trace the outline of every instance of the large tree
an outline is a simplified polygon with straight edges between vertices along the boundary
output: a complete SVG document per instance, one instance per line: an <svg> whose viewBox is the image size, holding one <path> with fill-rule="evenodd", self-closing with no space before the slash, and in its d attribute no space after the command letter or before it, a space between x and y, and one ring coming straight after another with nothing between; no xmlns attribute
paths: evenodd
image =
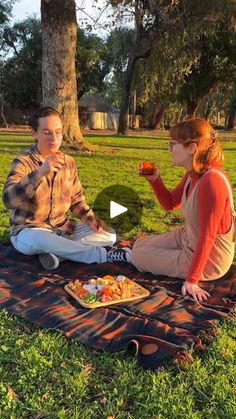
<svg viewBox="0 0 236 419"><path fill-rule="evenodd" d="M4 41L3 46L6 53L2 66L0 74L1 80L0 88L4 95L7 104L14 107L25 108L34 108L42 102L41 92L42 88L42 38L41 21L33 17L31 17L16 23L12 26L6 25L4 29L3 37ZM109 70L110 64L108 58L108 50L102 39L95 35L87 34L83 29L78 29L76 61L76 73L78 89L78 100L82 97L85 92L102 90L104 78Z"/></svg>
<svg viewBox="0 0 236 419"><path fill-rule="evenodd" d="M77 74L78 98L79 99L86 93L92 91L101 92L104 88L104 79L108 72L110 67L109 58L110 54L106 45L102 39L99 36L85 32L85 30L79 28L77 38L76 70Z"/></svg>
<svg viewBox="0 0 236 419"><path fill-rule="evenodd" d="M43 104L52 106L62 113L64 118L64 139L67 144L82 147L84 140L80 130L78 112L76 73L75 63L77 36L77 32L76 9L75 0L41 0L42 38L42 84Z"/></svg>
<svg viewBox="0 0 236 419"><path fill-rule="evenodd" d="M39 107L41 100L41 69L42 65L41 28L41 22L34 18L28 18L20 22L15 23L12 27L5 26L3 37L4 41L4 48L6 51L5 59L1 71L1 82L0 89L7 105L23 109Z"/></svg>
<svg viewBox="0 0 236 419"><path fill-rule="evenodd" d="M182 85L183 80L190 71L193 63L196 61L196 53L193 47L193 41L189 36L188 32L184 33L171 33L167 34L157 41L151 55L147 59L139 61L136 69L135 76L133 80L133 89L137 90L138 105L142 108L149 120L149 128L155 129L159 126L166 111L171 105L177 102L179 90Z"/></svg>
<svg viewBox="0 0 236 419"><path fill-rule="evenodd" d="M0 3L0 25L4 24L9 21L9 17L11 16L12 6L15 0L1 0Z"/></svg>
<svg viewBox="0 0 236 419"><path fill-rule="evenodd" d="M132 29L124 27L116 28L111 31L106 41L106 45L108 53L107 60L106 60L109 73L106 79L106 83L103 90L104 90L106 95L116 108L120 106L122 94L123 86L123 74L125 70L129 56L129 52L132 47L133 42L134 32Z"/></svg>
<svg viewBox="0 0 236 419"><path fill-rule="evenodd" d="M4 114L5 96L3 89L2 82L2 72L4 69L4 60L2 59L1 58L4 54L4 47L3 49L4 39L5 25L8 23L11 16L12 8L13 4L15 0L1 0L0 2L0 103L1 117L3 121L5 126L7 126L7 122Z"/></svg>
<svg viewBox="0 0 236 419"><path fill-rule="evenodd" d="M185 78L180 92L179 99L186 102L187 114L190 118L195 115L199 102L205 97L219 84L229 83L235 80L236 62L236 48L235 43L236 39L235 32L235 24L229 29L227 22L227 15L224 22L220 23L216 31L208 35L205 34L201 35L195 45L195 49L198 51L199 59L197 63L193 64L191 71Z"/></svg>
<svg viewBox="0 0 236 419"><path fill-rule="evenodd" d="M164 34L175 31L176 33L190 30L189 31L191 37L200 32L209 31L222 14L230 3L234 6L235 0L209 0L209 2L192 0L162 0L110 0L111 5L117 10L120 17L125 16L129 13L134 17L135 25L135 35L132 49L130 51L129 57L123 79L123 93L120 108L120 114L118 132L122 134L126 133L127 127L129 100L135 68L138 60L148 57L152 52L156 41L161 38Z"/></svg>
<svg viewBox="0 0 236 419"><path fill-rule="evenodd" d="M227 129L231 130L235 130L236 124L236 85L234 85L234 87L231 98L230 103L228 114Z"/></svg>
<svg viewBox="0 0 236 419"><path fill-rule="evenodd" d="M135 29L131 50L130 50L126 69L123 75L123 83L118 129L118 133L123 134L127 133L128 121L128 115L130 94L132 85L132 81L137 60L144 58L150 55L153 41L151 34L152 32L153 24L155 27L155 18L153 23L153 21L149 14L150 8L150 2L137 0L133 1L120 0L111 0L111 4L117 11L117 18L122 17L128 13L130 16L134 15ZM157 6L153 5L155 10Z"/></svg>

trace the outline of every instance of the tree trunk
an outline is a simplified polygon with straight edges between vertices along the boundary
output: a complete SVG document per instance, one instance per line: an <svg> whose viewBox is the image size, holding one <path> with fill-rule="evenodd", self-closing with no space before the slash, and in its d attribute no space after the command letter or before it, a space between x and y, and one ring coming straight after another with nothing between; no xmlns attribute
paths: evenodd
<svg viewBox="0 0 236 419"><path fill-rule="evenodd" d="M4 113L4 107L5 106L1 105L1 114L3 122L3 126L6 128L8 128L8 124Z"/></svg>
<svg viewBox="0 0 236 419"><path fill-rule="evenodd" d="M152 112L149 124L149 128L152 129L157 129L160 125L160 123L164 115L165 111L165 107L163 106L162 105L159 109L157 103L155 103L152 109Z"/></svg>
<svg viewBox="0 0 236 419"><path fill-rule="evenodd" d="M183 121L183 118L184 108L181 108L179 112L178 113L177 123L179 123Z"/></svg>
<svg viewBox="0 0 236 419"><path fill-rule="evenodd" d="M236 125L236 114L235 109L233 113L231 110L228 116L227 129L230 130L234 130Z"/></svg>
<svg viewBox="0 0 236 419"><path fill-rule="evenodd" d="M138 0L134 0L135 16L135 30L136 32L134 45L129 57L128 64L127 68L124 74L123 83L123 89L120 108L120 112L118 126L118 134L126 134L128 130L128 122L129 100L132 82L133 77L136 63L136 61L142 58L147 58L151 53L152 47L155 37L150 38L146 39L146 47L143 42L146 36L144 27L143 26L143 20L146 12L148 8L148 2L141 2Z"/></svg>
<svg viewBox="0 0 236 419"><path fill-rule="evenodd" d="M41 0L42 38L42 93L44 106L52 106L62 113L64 120L64 139L67 145L73 145L79 148L82 148L84 140L80 130L78 113L77 90L76 80L75 61L77 33L77 28L75 2L74 0Z"/></svg>
<svg viewBox="0 0 236 419"><path fill-rule="evenodd" d="M132 116L131 123L131 127L134 131L136 124L135 125L136 120L135 122L136 115L137 99L136 90L135 90L132 95Z"/></svg>
<svg viewBox="0 0 236 419"><path fill-rule="evenodd" d="M205 120L209 121L207 120L209 119L211 112L211 104L210 100L208 100L206 105L205 114Z"/></svg>
<svg viewBox="0 0 236 419"><path fill-rule="evenodd" d="M233 92L230 105L227 121L227 129L230 130L234 130L236 125L236 86L233 91Z"/></svg>
<svg viewBox="0 0 236 419"><path fill-rule="evenodd" d="M158 111L158 107L157 102L154 102L152 106L151 113L149 121L149 127L150 129L154 129L155 121L156 116Z"/></svg>
<svg viewBox="0 0 236 419"><path fill-rule="evenodd" d="M195 117L196 111L198 104L197 100L187 100L187 118Z"/></svg>
<svg viewBox="0 0 236 419"><path fill-rule="evenodd" d="M131 56L129 60L127 69L125 72L123 80L123 89L121 101L119 118L118 127L118 133L123 135L127 134L128 128L128 120L129 104L129 100L131 88L132 81L135 67L136 60L134 56Z"/></svg>

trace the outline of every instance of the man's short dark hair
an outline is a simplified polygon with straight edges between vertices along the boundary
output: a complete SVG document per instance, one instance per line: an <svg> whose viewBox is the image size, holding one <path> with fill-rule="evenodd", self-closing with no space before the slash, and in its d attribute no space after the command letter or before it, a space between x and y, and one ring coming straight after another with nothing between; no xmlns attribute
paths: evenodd
<svg viewBox="0 0 236 419"><path fill-rule="evenodd" d="M41 107L33 114L30 120L29 126L35 131L37 131L39 124L39 118L41 118L49 116L54 115L58 116L61 120L63 123L63 119L61 114L55 109L51 107Z"/></svg>

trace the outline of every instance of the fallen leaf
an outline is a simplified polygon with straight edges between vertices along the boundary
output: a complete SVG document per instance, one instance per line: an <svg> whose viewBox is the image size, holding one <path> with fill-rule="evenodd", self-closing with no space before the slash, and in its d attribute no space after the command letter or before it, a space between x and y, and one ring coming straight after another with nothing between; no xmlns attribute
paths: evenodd
<svg viewBox="0 0 236 419"><path fill-rule="evenodd" d="M83 372L87 373L85 374L90 374L93 368L93 367L91 363L87 363L83 365Z"/></svg>
<svg viewBox="0 0 236 419"><path fill-rule="evenodd" d="M49 389L48 391L47 391L41 396L41 400L44 400L50 393Z"/></svg>
<svg viewBox="0 0 236 419"><path fill-rule="evenodd" d="M66 366L66 362L62 362L60 365L60 368L65 368Z"/></svg>
<svg viewBox="0 0 236 419"><path fill-rule="evenodd" d="M18 396L11 387L8 387L7 396L12 400L16 402L19 402L19 398Z"/></svg>
<svg viewBox="0 0 236 419"><path fill-rule="evenodd" d="M31 419L45 419L45 415L43 413L40 413L36 414L37 415L30 418Z"/></svg>
<svg viewBox="0 0 236 419"><path fill-rule="evenodd" d="M137 238L143 238L147 236L147 233L145 232L138 232L137 234Z"/></svg>

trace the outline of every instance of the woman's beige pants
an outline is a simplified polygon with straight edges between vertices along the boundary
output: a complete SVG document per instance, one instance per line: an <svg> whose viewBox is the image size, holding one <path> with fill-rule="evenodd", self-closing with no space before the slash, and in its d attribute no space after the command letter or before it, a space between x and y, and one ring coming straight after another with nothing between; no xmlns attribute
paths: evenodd
<svg viewBox="0 0 236 419"><path fill-rule="evenodd" d="M171 277L186 278L187 273L193 256L193 251L187 247L186 243L183 237L183 229L179 229L167 233L138 239L135 243L132 251L131 260L133 264L138 270L152 273L157 275L161 274L166 275Z"/></svg>

